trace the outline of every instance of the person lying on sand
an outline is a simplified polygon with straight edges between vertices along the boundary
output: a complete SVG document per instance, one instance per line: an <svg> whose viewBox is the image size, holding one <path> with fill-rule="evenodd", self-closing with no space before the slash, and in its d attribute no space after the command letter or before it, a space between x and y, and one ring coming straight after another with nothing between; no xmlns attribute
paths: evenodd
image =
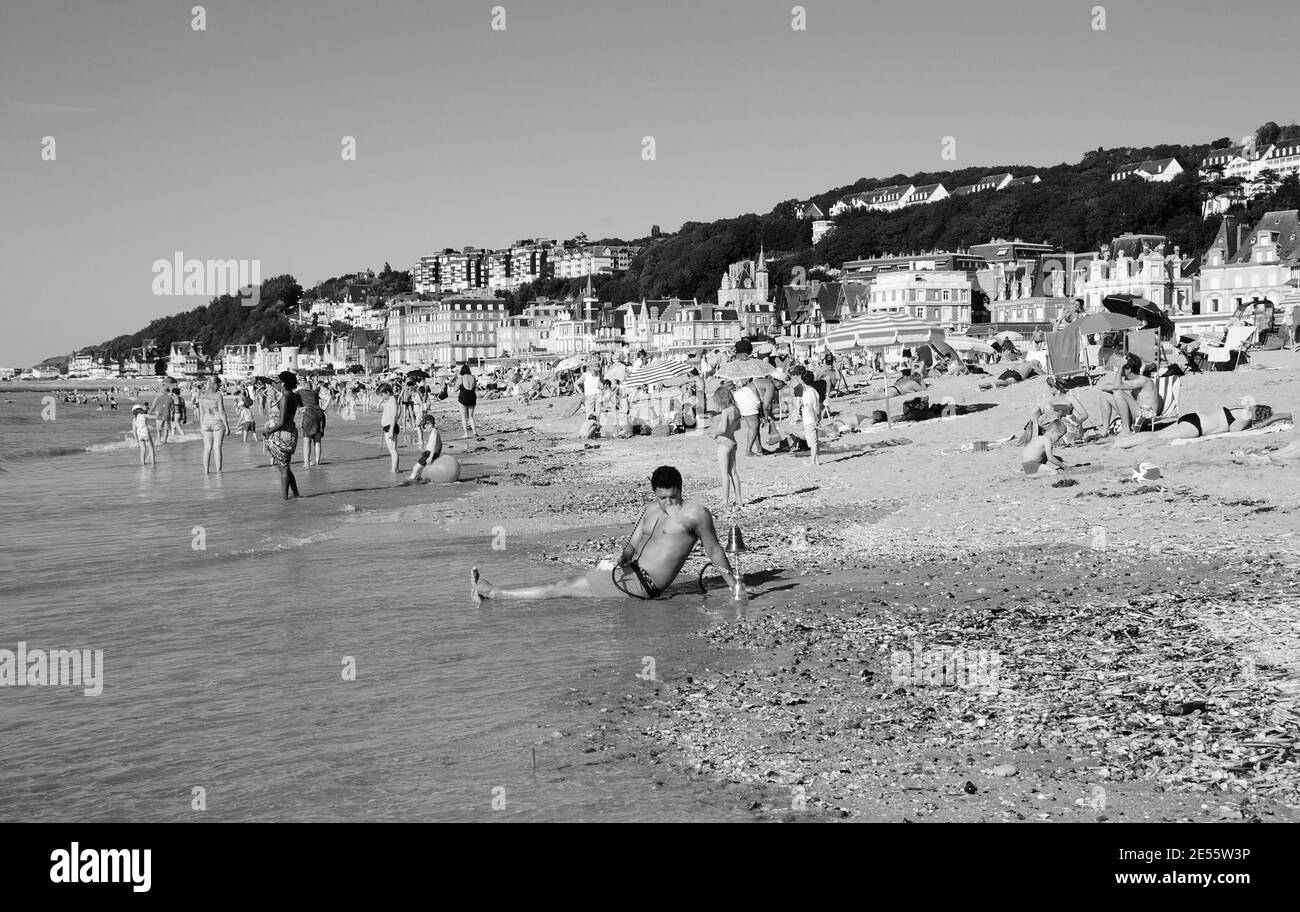
<svg viewBox="0 0 1300 912"><path fill-rule="evenodd" d="M659 466L649 480L656 501L647 506L613 569L599 568L551 583L513 589L497 588L481 577L477 567L472 568L472 598L477 603L484 599L541 599L561 597L655 599L672 584L698 540L712 564L719 570L728 586L734 590L738 584L726 554L717 538L711 512L701 504L683 500L681 472L670 466Z"/></svg>
<svg viewBox="0 0 1300 912"><path fill-rule="evenodd" d="M1045 429L1046 433L1042 436L1035 437L1026 444L1022 452L1022 468L1025 474L1032 475L1042 472L1053 473L1064 470L1067 466L1053 451L1053 446L1061 440L1066 431L1064 423L1058 420L1053 422Z"/></svg>
<svg viewBox="0 0 1300 912"><path fill-rule="evenodd" d="M1185 413L1174 424L1150 435L1133 435L1117 438L1113 448L1131 448L1145 441L1168 441L1176 439L1188 439L1242 431L1266 426L1276 420L1270 407L1266 405L1257 405L1232 408L1224 407L1208 411Z"/></svg>
<svg viewBox="0 0 1300 912"><path fill-rule="evenodd" d="M1023 361L1018 363L1008 364L1002 373L993 384L981 384L979 389L990 389L995 386L1004 387L1024 381L1037 374L1043 374L1042 370L1036 363L1029 361Z"/></svg>

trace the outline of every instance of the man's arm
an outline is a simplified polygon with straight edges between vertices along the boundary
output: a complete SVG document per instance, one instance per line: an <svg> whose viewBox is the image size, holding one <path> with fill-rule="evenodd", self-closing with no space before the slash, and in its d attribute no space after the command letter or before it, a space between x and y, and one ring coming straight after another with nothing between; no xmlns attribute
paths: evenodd
<svg viewBox="0 0 1300 912"><path fill-rule="evenodd" d="M734 588L737 582L726 553L717 538L711 513L705 508L701 508L702 516L697 522L694 530L700 541L706 555L715 568L720 570L726 583L729 588Z"/></svg>
<svg viewBox="0 0 1300 912"><path fill-rule="evenodd" d="M641 544L646 536L646 520L650 509L648 505L638 521L637 526L624 548L618 562L620 567L628 564L640 550Z"/></svg>

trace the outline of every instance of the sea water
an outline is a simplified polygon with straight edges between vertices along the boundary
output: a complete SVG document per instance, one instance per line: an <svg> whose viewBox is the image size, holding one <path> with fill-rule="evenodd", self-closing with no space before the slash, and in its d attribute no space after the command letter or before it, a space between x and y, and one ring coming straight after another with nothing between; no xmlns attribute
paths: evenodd
<svg viewBox="0 0 1300 912"><path fill-rule="evenodd" d="M6 735L0 768L0 820L278 820L741 819L744 813L726 791L666 775L663 769L590 751L588 734L619 725L621 714L599 711L627 693L654 699L654 684L639 677L651 655L663 677L701 648L688 635L710 620L698 604L553 602L474 605L468 597L470 565L489 564L502 582L540 579L556 573L526 541L493 553L490 537L456 538L431 521L402 521L411 504L442 503L453 512L474 478L492 469L464 454L466 481L456 485L403 486L362 415L353 423L330 419L323 467L295 470L303 499L281 501L277 474L257 444L227 437L223 474L204 476L196 436L157 448L157 466L141 467L129 430L129 400L115 414L59 402L55 421L40 420L40 395L18 392L0 413L0 649L102 649L102 692L93 697L72 686L0 686L0 722Z"/></svg>

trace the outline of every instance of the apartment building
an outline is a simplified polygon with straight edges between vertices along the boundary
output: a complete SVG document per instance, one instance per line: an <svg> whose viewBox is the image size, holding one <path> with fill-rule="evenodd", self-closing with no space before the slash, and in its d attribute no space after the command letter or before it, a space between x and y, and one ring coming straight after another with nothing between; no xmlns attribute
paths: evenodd
<svg viewBox="0 0 1300 912"><path fill-rule="evenodd" d="M890 312L906 314L955 332L963 332L971 325L973 280L969 270L918 269L889 272L877 276L870 285L868 313Z"/></svg>

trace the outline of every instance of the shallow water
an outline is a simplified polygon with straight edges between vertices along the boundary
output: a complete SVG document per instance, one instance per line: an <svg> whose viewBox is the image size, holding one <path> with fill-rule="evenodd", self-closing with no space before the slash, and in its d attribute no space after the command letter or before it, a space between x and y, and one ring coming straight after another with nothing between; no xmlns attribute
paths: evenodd
<svg viewBox="0 0 1300 912"><path fill-rule="evenodd" d="M158 447L158 466L140 467L135 448L113 445L130 423L127 415L78 414L34 425L0 410L0 451L10 453L0 477L0 648L103 650L103 692L94 697L68 686L0 686L0 717L8 736L0 777L0 820L420 820L745 818L718 786L658 778L650 767L585 751L588 734L617 722L596 705L574 705L573 693L634 693L654 686L637 678L644 656L656 656L664 668L697 649L688 632L710 622L698 596L655 605L557 602L476 609L468 598L468 566L484 560L523 579L557 572L519 542L506 555L490 551L490 540L457 540L432 523L399 522L401 506L440 500L451 506L470 484L406 487L395 480L363 421L330 427L323 468L295 469L304 499L285 503L259 445L228 439L224 474L203 477L195 441ZM17 458L24 448L71 453L55 458ZM467 456L464 474L471 479L491 468ZM204 789L207 810L201 815L190 808L195 788ZM343 679L347 662L355 664L355 680Z"/></svg>

